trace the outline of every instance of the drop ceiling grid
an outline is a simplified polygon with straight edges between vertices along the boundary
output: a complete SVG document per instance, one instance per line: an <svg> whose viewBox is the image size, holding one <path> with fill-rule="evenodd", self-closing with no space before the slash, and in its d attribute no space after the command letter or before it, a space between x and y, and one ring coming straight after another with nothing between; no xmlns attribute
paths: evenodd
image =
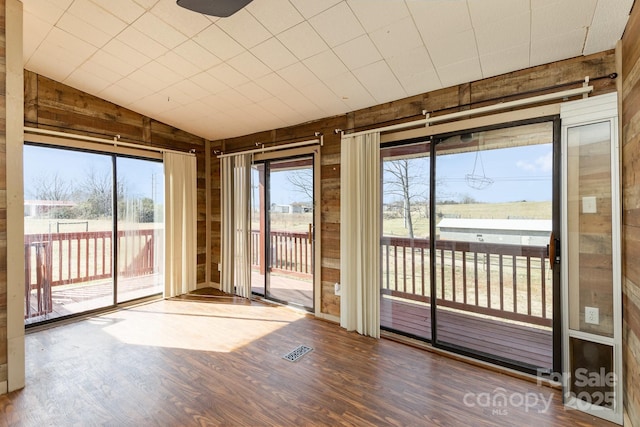
<svg viewBox="0 0 640 427"><path fill-rule="evenodd" d="M340 0L255 0L232 17L222 19L196 14L176 6L174 0L23 0L25 13L24 67L152 117L169 119L172 125L213 140L325 117L444 87L582 54L612 48L621 35L633 0L464 0L436 1ZM221 127L204 130L200 118L219 115L224 111L232 123L217 121ZM242 109L261 116L253 121L238 118Z"/></svg>

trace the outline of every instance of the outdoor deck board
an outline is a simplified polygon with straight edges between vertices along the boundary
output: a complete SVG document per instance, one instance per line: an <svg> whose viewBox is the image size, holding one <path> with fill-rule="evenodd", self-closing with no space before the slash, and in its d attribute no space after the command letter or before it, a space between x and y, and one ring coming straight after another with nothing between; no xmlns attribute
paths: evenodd
<svg viewBox="0 0 640 427"><path fill-rule="evenodd" d="M464 347L478 351L540 367L548 368L552 367L552 331L550 330L482 317L449 310L443 309L438 312L438 337L439 341ZM381 325L392 329L424 338L431 339L431 326L430 307L403 300L391 299L383 299L381 303Z"/></svg>

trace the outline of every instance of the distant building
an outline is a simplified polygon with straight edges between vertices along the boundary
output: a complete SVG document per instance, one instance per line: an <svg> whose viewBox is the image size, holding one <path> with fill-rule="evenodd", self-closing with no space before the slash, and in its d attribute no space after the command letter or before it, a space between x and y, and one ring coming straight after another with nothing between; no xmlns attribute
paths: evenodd
<svg viewBox="0 0 640 427"><path fill-rule="evenodd" d="M549 242L549 238L552 228L552 220L514 219L477 219L455 218L444 218L438 224L440 239L446 240L506 244L540 246L546 246Z"/></svg>
<svg viewBox="0 0 640 427"><path fill-rule="evenodd" d="M24 200L24 217L47 217L51 211L61 208L70 208L76 206L76 202L70 201L48 200Z"/></svg>

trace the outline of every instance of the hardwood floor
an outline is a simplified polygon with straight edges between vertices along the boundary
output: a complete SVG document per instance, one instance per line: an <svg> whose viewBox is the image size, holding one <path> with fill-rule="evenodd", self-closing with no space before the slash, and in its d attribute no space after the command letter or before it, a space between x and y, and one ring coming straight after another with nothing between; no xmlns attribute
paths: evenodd
<svg viewBox="0 0 640 427"><path fill-rule="evenodd" d="M344 425L367 426L496 426L543 425L566 426L613 425L581 413L563 409L558 391L471 365L386 339L377 340L346 331L335 325L286 308L224 296L202 295L159 301L28 334L26 338L27 388L0 397L0 426L256 426L331 426ZM308 345L314 349L294 363L281 357L299 345ZM502 393L507 399L507 406L492 406L489 401Z"/></svg>

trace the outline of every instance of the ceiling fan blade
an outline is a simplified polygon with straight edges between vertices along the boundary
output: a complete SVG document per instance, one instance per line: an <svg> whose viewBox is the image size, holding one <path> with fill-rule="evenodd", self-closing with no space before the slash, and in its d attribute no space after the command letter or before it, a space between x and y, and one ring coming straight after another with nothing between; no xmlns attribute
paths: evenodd
<svg viewBox="0 0 640 427"><path fill-rule="evenodd" d="M229 17L250 3L253 0L177 0L177 4L182 7L196 12L208 15L220 17Z"/></svg>

